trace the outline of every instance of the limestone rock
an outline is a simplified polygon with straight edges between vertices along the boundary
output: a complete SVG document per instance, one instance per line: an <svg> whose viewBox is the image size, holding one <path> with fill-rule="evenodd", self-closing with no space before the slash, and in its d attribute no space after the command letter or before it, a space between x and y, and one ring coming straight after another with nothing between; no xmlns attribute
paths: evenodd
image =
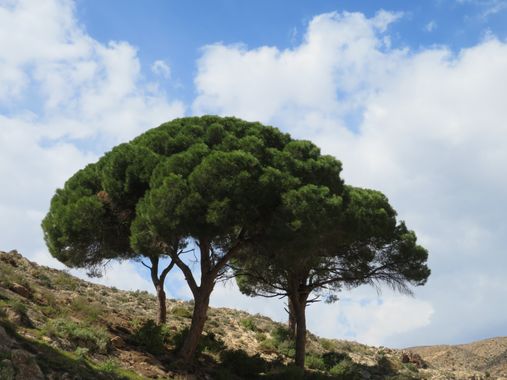
<svg viewBox="0 0 507 380"><path fill-rule="evenodd" d="M12 291L20 295L25 298L31 298L32 296L32 291L28 288L20 284L16 283L12 283L9 287L11 291Z"/></svg>
<svg viewBox="0 0 507 380"><path fill-rule="evenodd" d="M113 336L110 341L112 346L117 349L120 349L125 347L125 341L119 336Z"/></svg>

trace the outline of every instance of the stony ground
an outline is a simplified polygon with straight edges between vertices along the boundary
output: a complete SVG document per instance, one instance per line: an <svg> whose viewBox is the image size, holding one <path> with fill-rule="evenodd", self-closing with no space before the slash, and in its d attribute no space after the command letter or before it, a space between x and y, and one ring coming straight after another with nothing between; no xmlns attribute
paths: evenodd
<svg viewBox="0 0 507 380"><path fill-rule="evenodd" d="M163 326L155 326L156 298L147 292L128 292L89 283L78 279L64 272L37 265L27 260L14 250L8 253L0 252L0 380L46 379L50 380L91 379L298 379L497 379L507 378L507 338L498 338L461 346L420 347L408 350L395 350L382 347L370 347L353 342L320 338L309 333L308 346L307 369L304 374L291 366L294 351L285 326L260 315L251 315L241 311L222 308L211 308L197 362L190 366L185 366L176 359L174 352L189 325L192 309L192 303L173 300L168 301L168 323Z"/></svg>

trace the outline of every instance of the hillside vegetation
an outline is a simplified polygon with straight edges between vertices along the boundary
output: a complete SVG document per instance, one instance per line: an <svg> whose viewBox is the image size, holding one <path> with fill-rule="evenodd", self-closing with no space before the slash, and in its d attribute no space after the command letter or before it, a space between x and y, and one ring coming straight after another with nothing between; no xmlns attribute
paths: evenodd
<svg viewBox="0 0 507 380"><path fill-rule="evenodd" d="M146 292L129 292L90 283L76 278L65 272L43 267L29 261L14 250L8 253L0 252L0 379L53 379L304 379L470 379L501 378L507 367L507 339L498 339L466 346L446 346L418 348L407 351L367 346L353 342L320 338L309 333L307 344L306 372L291 366L294 350L286 326L263 316L225 308L211 308L196 362L191 366L185 365L176 359L174 351L182 342L190 321L193 305L189 302L167 300L168 320L162 327L153 323L157 316L156 297Z"/></svg>

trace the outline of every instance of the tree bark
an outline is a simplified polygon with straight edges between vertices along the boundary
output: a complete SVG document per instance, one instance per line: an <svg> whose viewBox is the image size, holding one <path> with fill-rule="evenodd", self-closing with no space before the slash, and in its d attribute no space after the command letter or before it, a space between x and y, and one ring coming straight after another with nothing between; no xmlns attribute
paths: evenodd
<svg viewBox="0 0 507 380"><path fill-rule="evenodd" d="M181 359L188 363L194 358L204 327L205 322L206 322L210 296L213 289L213 283L204 285L199 286L198 295L194 297L194 308L190 328L182 346L178 354Z"/></svg>
<svg viewBox="0 0 507 380"><path fill-rule="evenodd" d="M158 302L158 306L157 321L158 325L165 324L167 320L166 301L166 294L164 288L165 279L167 275L174 265L174 260L162 271L160 275L158 274L159 266L159 257L150 257L151 264L150 271L152 282L156 290Z"/></svg>
<svg viewBox="0 0 507 380"><path fill-rule="evenodd" d="M293 306L295 311L296 327L296 350L295 365L303 369L305 364L306 342L306 307L308 294L301 294L294 298Z"/></svg>
<svg viewBox="0 0 507 380"><path fill-rule="evenodd" d="M292 339L294 339L296 335L296 319L295 314L294 307L290 298L289 296L288 298L288 310L287 308L288 316L288 327L291 340Z"/></svg>
<svg viewBox="0 0 507 380"><path fill-rule="evenodd" d="M164 286L163 284L159 284L157 285L156 286L156 290L158 302L158 310L157 321L158 325L160 325L165 324L167 320L166 301L166 294L164 290Z"/></svg>

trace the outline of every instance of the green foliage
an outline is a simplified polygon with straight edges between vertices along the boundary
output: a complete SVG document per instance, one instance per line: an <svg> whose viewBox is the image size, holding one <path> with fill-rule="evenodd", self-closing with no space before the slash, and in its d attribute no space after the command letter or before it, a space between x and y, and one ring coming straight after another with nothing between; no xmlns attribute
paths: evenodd
<svg viewBox="0 0 507 380"><path fill-rule="evenodd" d="M250 318L241 319L240 322L241 326L248 330L253 331L255 332L257 329L253 318L249 317Z"/></svg>
<svg viewBox="0 0 507 380"><path fill-rule="evenodd" d="M329 371L330 374L334 376L335 379L340 380L359 380L363 378L358 368L352 361L348 360L344 360L332 367Z"/></svg>
<svg viewBox="0 0 507 380"><path fill-rule="evenodd" d="M75 355L78 360L84 360L88 354L89 353L89 349L84 347L77 347L74 352Z"/></svg>
<svg viewBox="0 0 507 380"><path fill-rule="evenodd" d="M171 314L178 317L185 318L192 318L192 312L188 307L182 306L176 306L171 309Z"/></svg>
<svg viewBox="0 0 507 380"><path fill-rule="evenodd" d="M419 372L419 369L414 365L416 364L410 363L406 363L405 362L404 367L407 369L412 372L417 372L415 373Z"/></svg>
<svg viewBox="0 0 507 380"><path fill-rule="evenodd" d="M273 353L277 352L277 346L275 341L276 340L267 338L263 340L260 343L259 347L262 352L267 353Z"/></svg>
<svg viewBox="0 0 507 380"><path fill-rule="evenodd" d="M291 337L289 329L283 326L278 325L280 326L275 327L271 333L272 336L275 341L275 344L278 345L284 342L291 340Z"/></svg>
<svg viewBox="0 0 507 380"><path fill-rule="evenodd" d="M111 373L116 373L120 368L118 361L113 358L109 358L102 362L101 362L97 365L97 369L104 372Z"/></svg>
<svg viewBox="0 0 507 380"><path fill-rule="evenodd" d="M0 359L0 379L5 379L9 380L11 379L15 379L16 373L14 368L12 364L8 364L11 362L9 361L4 361Z"/></svg>
<svg viewBox="0 0 507 380"><path fill-rule="evenodd" d="M349 356L345 353L331 352L327 352L322 355L322 357L325 367L326 370L329 370L336 365L342 362L343 361L345 361L349 360Z"/></svg>
<svg viewBox="0 0 507 380"><path fill-rule="evenodd" d="M41 285L47 288L52 288L53 286L51 279L44 273L42 271L38 271L35 275L35 276L39 281Z"/></svg>
<svg viewBox="0 0 507 380"><path fill-rule="evenodd" d="M103 328L96 326L91 326L65 319L57 319L53 320L49 320L43 327L41 331L44 335L55 338L62 338L69 342L74 348L81 347L87 348L92 353L98 352L103 354L108 352L109 346L109 337L107 333Z"/></svg>
<svg viewBox="0 0 507 380"><path fill-rule="evenodd" d="M12 310L14 310L17 314L22 315L26 315L28 309L27 308L26 304L21 301L17 299L12 299L14 300L10 300L8 303Z"/></svg>
<svg viewBox="0 0 507 380"><path fill-rule="evenodd" d="M84 318L88 322L96 322L105 310L102 305L98 303L94 302L90 302L86 297L78 296L72 300L70 307L73 312L79 315Z"/></svg>
<svg viewBox="0 0 507 380"><path fill-rule="evenodd" d="M296 366L291 365L286 367L278 368L270 372L266 377L267 379L274 380L303 380L305 377L305 373L303 369Z"/></svg>
<svg viewBox="0 0 507 380"><path fill-rule="evenodd" d="M164 352L165 348L165 344L166 337L161 325L157 325L153 320L149 319L140 325L136 330L133 337L135 341L138 345L142 346L149 352L156 355Z"/></svg>
<svg viewBox="0 0 507 380"><path fill-rule="evenodd" d="M67 273L59 273L54 280L54 284L57 288L65 290L74 291L78 288L78 280Z"/></svg>
<svg viewBox="0 0 507 380"><path fill-rule="evenodd" d="M246 379L257 379L259 374L267 370L267 362L258 355L250 356L242 350L225 350L220 353L221 364L228 368L235 374L241 378Z"/></svg>
<svg viewBox="0 0 507 380"><path fill-rule="evenodd" d="M326 370L326 366L324 361L322 357L314 355L307 355L305 358L305 366L311 369L319 370L323 371Z"/></svg>

